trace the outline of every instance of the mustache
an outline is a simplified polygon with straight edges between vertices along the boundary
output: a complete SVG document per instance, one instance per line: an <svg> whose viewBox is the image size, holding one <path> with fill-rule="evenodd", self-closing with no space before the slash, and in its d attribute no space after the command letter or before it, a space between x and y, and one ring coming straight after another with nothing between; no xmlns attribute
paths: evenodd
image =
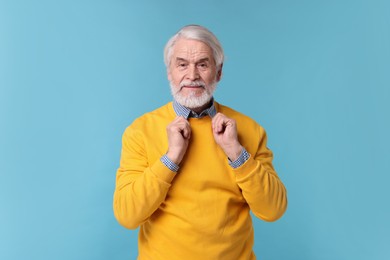
<svg viewBox="0 0 390 260"><path fill-rule="evenodd" d="M180 89L185 86L196 87L201 87L205 88L206 84L202 81L200 80L196 80L198 81L184 81L180 83Z"/></svg>

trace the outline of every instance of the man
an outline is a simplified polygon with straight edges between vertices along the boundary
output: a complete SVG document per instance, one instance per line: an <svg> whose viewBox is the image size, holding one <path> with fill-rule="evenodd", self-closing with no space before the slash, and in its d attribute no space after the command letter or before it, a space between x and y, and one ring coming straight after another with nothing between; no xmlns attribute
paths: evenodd
<svg viewBox="0 0 390 260"><path fill-rule="evenodd" d="M172 259L225 259L229 260L244 259L256 259L253 252L254 234L250 213L265 221L275 221L283 215L287 206L286 190L272 166L272 152L266 147L266 135L264 129L253 120L246 116L214 101L213 94L217 84L221 80L223 61L223 51L217 38L204 27L192 25L183 28L169 40L165 48L164 56L172 93L174 100L152 112L146 114L135 120L124 132L121 160L117 175L113 206L115 215L120 224L131 229L139 228L139 259L165 260Z"/></svg>

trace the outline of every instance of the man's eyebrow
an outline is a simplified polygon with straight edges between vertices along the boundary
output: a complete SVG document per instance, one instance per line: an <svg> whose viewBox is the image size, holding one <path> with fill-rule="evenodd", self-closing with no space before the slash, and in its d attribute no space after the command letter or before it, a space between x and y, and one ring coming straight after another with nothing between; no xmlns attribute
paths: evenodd
<svg viewBox="0 0 390 260"><path fill-rule="evenodd" d="M204 57L206 58L202 58L196 61L196 63L207 62L205 61L210 61L210 58L208 57ZM189 61L183 58L177 57L176 56L176 61L178 62L182 61L187 62Z"/></svg>
<svg viewBox="0 0 390 260"><path fill-rule="evenodd" d="M211 60L207 57L205 58L203 58L197 61L197 63L205 62Z"/></svg>
<svg viewBox="0 0 390 260"><path fill-rule="evenodd" d="M176 57L176 61L178 62L179 61L183 61L188 62L186 59L178 57Z"/></svg>

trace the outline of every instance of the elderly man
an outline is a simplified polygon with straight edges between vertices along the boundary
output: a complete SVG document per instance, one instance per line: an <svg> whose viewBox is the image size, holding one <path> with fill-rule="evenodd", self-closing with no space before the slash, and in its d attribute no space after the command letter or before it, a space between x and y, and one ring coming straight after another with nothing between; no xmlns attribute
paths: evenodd
<svg viewBox="0 0 390 260"><path fill-rule="evenodd" d="M173 101L136 119L124 132L121 158L116 180L113 206L115 216L120 224L127 228L134 229L139 227L139 259L165 260L172 259L226 259L230 260L245 259L256 259L253 251L254 237L250 209L256 217L266 221L275 221L283 215L287 206L286 189L272 166L273 153L267 148L265 130L250 118L228 107L218 103L212 97L217 84L221 79L224 55L219 40L208 30L202 26L191 25L183 28L169 40L165 48L164 57L173 97Z"/></svg>

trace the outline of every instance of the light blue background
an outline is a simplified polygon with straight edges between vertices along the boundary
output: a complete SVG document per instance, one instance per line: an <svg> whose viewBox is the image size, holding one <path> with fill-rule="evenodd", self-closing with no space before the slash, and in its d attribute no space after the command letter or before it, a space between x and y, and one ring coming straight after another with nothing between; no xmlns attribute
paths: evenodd
<svg viewBox="0 0 390 260"><path fill-rule="evenodd" d="M251 116L266 128L269 136L269 146L275 153L275 167L288 190L289 209L282 219L272 224L255 219L255 251L259 259L271 260L282 259L314 260L321 259L390 259L389 157L390 107L390 2L386 0L274 1L141 1L107 0L54 1L0 0L0 259L135 259L137 252L137 231L128 231L117 224L112 214L112 198L116 170L119 162L122 131L137 117L171 100L161 52L167 39L184 25L192 23L206 25L220 38L226 53L223 79L216 93L217 100Z"/></svg>

